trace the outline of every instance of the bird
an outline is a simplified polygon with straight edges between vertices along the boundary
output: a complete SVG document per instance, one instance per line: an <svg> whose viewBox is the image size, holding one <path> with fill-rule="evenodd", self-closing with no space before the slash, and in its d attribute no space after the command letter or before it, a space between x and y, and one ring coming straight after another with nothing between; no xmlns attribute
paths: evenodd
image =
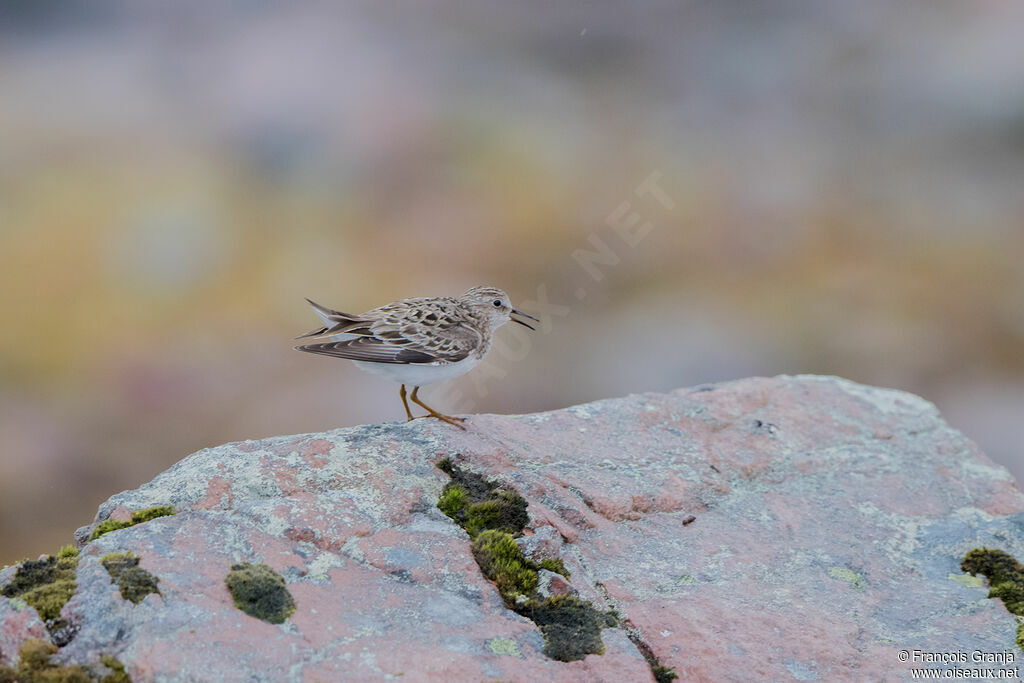
<svg viewBox="0 0 1024 683"><path fill-rule="evenodd" d="M464 418L444 414L425 404L418 396L418 388L432 383L455 378L467 373L483 359L491 347L494 331L510 320L533 330L537 329L523 319L541 322L536 318L513 308L505 291L492 286L474 286L458 297L421 297L398 300L354 316L305 299L323 323L320 327L295 338L329 338L330 341L295 346L295 350L351 360L360 369L401 383L399 394L409 422L415 419L409 407L406 386L412 386L408 398L429 412L424 417L432 417L464 430Z"/></svg>

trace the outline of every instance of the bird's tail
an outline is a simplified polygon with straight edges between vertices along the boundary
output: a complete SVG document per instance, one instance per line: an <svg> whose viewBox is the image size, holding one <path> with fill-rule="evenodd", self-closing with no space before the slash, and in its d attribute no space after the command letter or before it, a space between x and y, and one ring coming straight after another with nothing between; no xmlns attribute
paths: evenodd
<svg viewBox="0 0 1024 683"><path fill-rule="evenodd" d="M296 340L305 338L323 336L327 333L328 329L327 327L321 327L311 331L295 337Z"/></svg>
<svg viewBox="0 0 1024 683"><path fill-rule="evenodd" d="M348 329L362 325L367 322L355 316L323 306L307 298L306 300L325 325L294 338L297 339L326 336L347 332Z"/></svg>

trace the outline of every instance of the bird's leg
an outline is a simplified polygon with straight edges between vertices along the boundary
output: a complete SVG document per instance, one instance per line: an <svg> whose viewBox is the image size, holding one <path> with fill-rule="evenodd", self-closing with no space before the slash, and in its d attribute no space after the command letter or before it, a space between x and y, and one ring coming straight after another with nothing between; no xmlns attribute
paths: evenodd
<svg viewBox="0 0 1024 683"><path fill-rule="evenodd" d="M404 407L407 414L407 421L412 421L414 417L411 412L406 399L406 391L405 386L406 385L402 384L400 390L400 396L403 402Z"/></svg>
<svg viewBox="0 0 1024 683"><path fill-rule="evenodd" d="M429 411L429 415L419 417L433 417L465 430L465 427L460 423L464 421L464 418L446 415L439 412L419 400L417 394L419 387L415 386L410 395L411 400L418 405Z"/></svg>

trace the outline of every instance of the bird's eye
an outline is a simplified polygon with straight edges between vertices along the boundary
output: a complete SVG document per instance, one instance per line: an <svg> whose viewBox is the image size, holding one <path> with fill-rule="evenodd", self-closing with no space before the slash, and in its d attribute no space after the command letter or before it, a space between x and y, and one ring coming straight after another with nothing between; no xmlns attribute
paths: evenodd
<svg viewBox="0 0 1024 683"><path fill-rule="evenodd" d="M492 302L495 307L501 307L502 303L503 302L499 299L496 299Z"/></svg>

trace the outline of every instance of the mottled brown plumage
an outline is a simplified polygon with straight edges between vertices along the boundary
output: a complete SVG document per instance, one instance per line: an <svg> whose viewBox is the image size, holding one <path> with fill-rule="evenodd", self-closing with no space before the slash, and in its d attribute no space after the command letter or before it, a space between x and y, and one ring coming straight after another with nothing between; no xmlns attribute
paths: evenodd
<svg viewBox="0 0 1024 683"><path fill-rule="evenodd" d="M430 411L430 416L458 425L459 418L444 415L425 405L417 397L418 387L429 383L459 376L473 368L490 350L494 330L510 320L534 329L529 324L511 316L515 314L537 320L512 308L506 293L496 287L473 287L459 297L414 298L401 300L355 315L327 308L307 299L325 325L296 338L328 338L332 341L297 346L297 350L353 360L362 369L388 377L403 384L400 393L409 420L413 419L405 399L405 384L413 385L412 400Z"/></svg>

